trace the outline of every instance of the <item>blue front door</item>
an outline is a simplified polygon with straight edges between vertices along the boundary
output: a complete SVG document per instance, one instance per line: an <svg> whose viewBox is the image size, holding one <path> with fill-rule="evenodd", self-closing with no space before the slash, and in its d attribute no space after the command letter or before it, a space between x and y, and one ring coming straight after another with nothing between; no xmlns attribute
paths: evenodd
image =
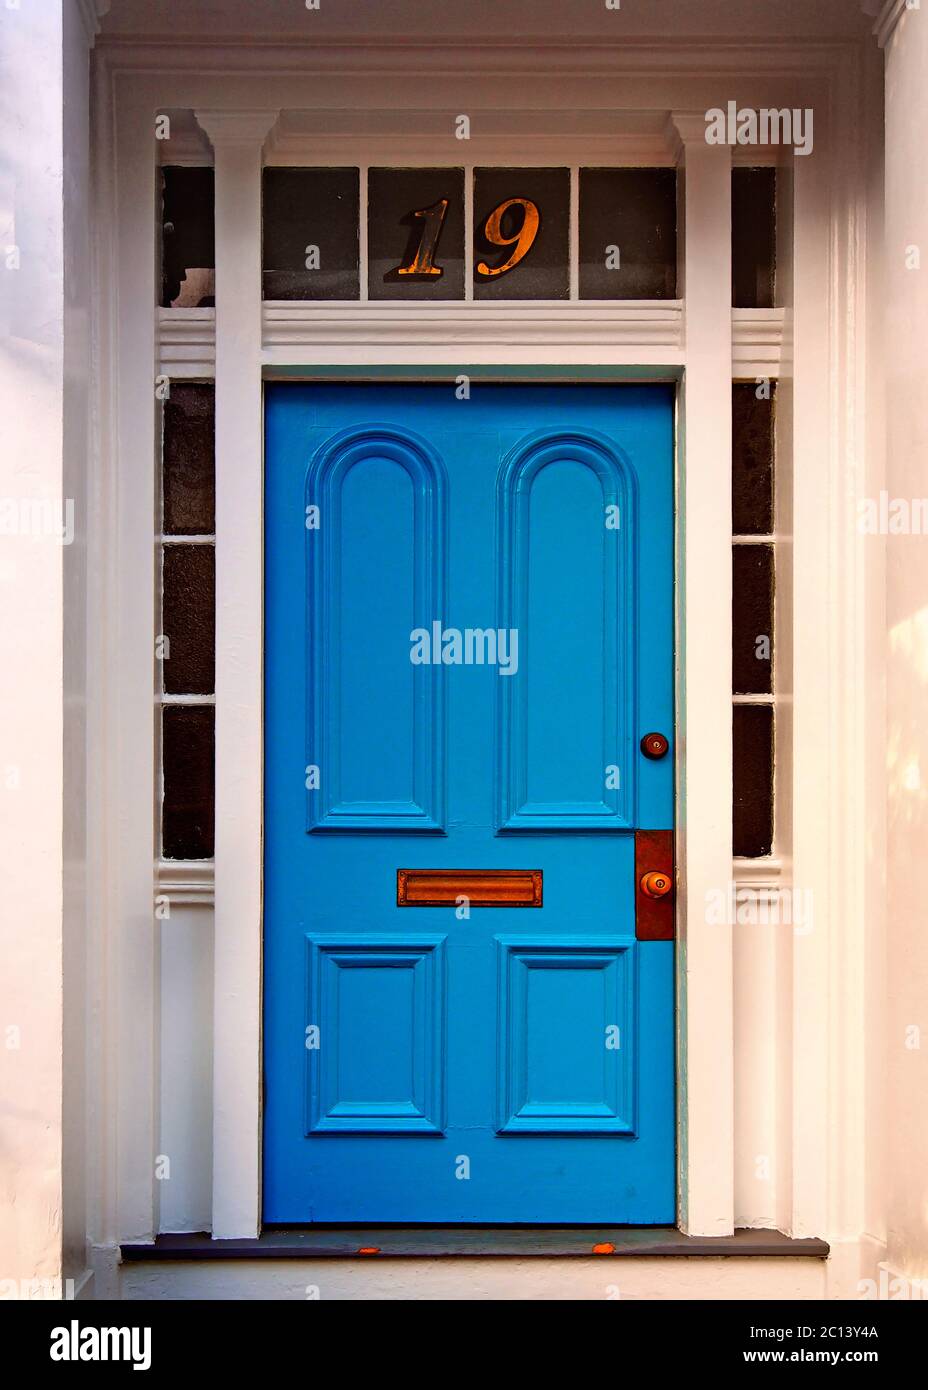
<svg viewBox="0 0 928 1390"><path fill-rule="evenodd" d="M264 1218L267 1222L673 1223L674 1218L673 941L636 939L635 831L672 828L673 756L645 757L639 743L647 732L673 734L673 395L669 386L474 385L467 400L450 384L269 385L266 410L265 1085Z"/></svg>

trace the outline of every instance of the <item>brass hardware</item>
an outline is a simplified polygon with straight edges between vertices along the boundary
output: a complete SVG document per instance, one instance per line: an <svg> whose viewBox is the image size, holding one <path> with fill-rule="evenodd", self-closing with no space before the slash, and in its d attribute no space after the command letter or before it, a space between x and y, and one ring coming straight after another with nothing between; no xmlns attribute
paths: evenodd
<svg viewBox="0 0 928 1390"><path fill-rule="evenodd" d="M668 738L659 732L652 732L644 735L640 742L641 752L648 758L654 760L662 758L667 753L669 746Z"/></svg>
<svg viewBox="0 0 928 1390"><path fill-rule="evenodd" d="M399 869L397 873L397 905L401 907L422 906L454 906L466 898L471 906L504 907L542 907L543 874L541 870Z"/></svg>
<svg viewBox="0 0 928 1390"><path fill-rule="evenodd" d="M443 276L443 268L434 264L434 258L448 205L448 198L442 198L431 207L415 211L412 216L423 219L424 225L419 245L411 261L396 268L395 274L417 278Z"/></svg>
<svg viewBox="0 0 928 1390"><path fill-rule="evenodd" d="M667 873L659 871L652 871L643 875L640 880L640 886L643 893L652 898L662 898L670 892L672 885L671 877Z"/></svg>
<svg viewBox="0 0 928 1390"><path fill-rule="evenodd" d="M636 830L635 835L635 891L636 937L639 941L672 941L675 935L674 872L674 858L673 831L669 830Z"/></svg>
<svg viewBox="0 0 928 1390"><path fill-rule="evenodd" d="M513 251L504 263L492 268L484 261L477 262L476 274L488 278L503 275L515 267L527 253L534 242L540 227L540 215L538 207L532 200L521 197L513 197L498 205L487 218L483 228L483 235L489 243L499 246L513 246ZM519 231L507 237L501 232L502 215L511 207L521 207L523 215Z"/></svg>

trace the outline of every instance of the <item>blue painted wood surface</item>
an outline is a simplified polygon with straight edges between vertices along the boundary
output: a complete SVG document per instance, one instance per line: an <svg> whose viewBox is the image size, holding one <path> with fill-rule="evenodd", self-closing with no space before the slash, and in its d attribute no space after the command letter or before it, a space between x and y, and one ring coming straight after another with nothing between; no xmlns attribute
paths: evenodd
<svg viewBox="0 0 928 1390"><path fill-rule="evenodd" d="M634 829L673 826L673 754L653 763L638 751L642 733L673 730L673 393L665 386L475 385L465 402L446 384L271 385L266 412L265 1085L264 1214L265 1221L666 1223L674 1221L673 945L634 940ZM397 907L397 868L541 868L545 877L542 908Z"/></svg>

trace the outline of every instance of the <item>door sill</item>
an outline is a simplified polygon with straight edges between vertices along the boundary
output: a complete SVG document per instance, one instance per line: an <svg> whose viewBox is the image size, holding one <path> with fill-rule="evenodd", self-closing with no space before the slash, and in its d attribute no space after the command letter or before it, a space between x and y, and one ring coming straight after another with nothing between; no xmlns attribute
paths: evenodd
<svg viewBox="0 0 928 1390"><path fill-rule="evenodd" d="M149 1244L131 1243L121 1245L122 1261L160 1261L278 1259L420 1258L461 1257L587 1257L594 1255L629 1257L795 1257L828 1258L829 1246L823 1239L791 1238L775 1230L741 1228L725 1238L688 1236L675 1227L539 1226L319 1225L307 1227L268 1227L256 1238L215 1240L207 1233L162 1234Z"/></svg>

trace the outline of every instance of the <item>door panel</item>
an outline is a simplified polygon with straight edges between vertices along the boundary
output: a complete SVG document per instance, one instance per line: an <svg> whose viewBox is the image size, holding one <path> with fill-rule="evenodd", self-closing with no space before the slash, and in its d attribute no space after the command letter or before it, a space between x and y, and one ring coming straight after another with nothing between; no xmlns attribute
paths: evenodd
<svg viewBox="0 0 928 1390"><path fill-rule="evenodd" d="M674 1220L673 942L635 940L635 830L672 828L673 758L644 759L638 740L653 729L672 735L672 392L669 387L477 386L465 402L447 385L285 385L268 387L266 450L265 1098L264 1213L266 1222L670 1222ZM445 870L436 902L414 870ZM525 870L504 889L476 871Z"/></svg>
<svg viewBox="0 0 928 1390"><path fill-rule="evenodd" d="M634 796L634 772L630 736L635 721L634 630L625 617L635 609L631 556L637 521L629 501L630 475L607 439L545 430L526 445L517 446L501 470L498 504L502 627L517 630L522 653L522 675L500 687L502 721L500 748L502 759L500 825L505 830L628 829ZM610 765L617 768L607 787L603 770Z"/></svg>
<svg viewBox="0 0 928 1390"><path fill-rule="evenodd" d="M309 777L309 830L439 830L443 822L444 766L442 667L414 666L409 659L408 635L419 615L443 612L446 559L443 466L431 451L400 429L356 428L326 439L306 473L304 538L312 620L306 635L309 666L308 767L326 768L326 777Z"/></svg>

